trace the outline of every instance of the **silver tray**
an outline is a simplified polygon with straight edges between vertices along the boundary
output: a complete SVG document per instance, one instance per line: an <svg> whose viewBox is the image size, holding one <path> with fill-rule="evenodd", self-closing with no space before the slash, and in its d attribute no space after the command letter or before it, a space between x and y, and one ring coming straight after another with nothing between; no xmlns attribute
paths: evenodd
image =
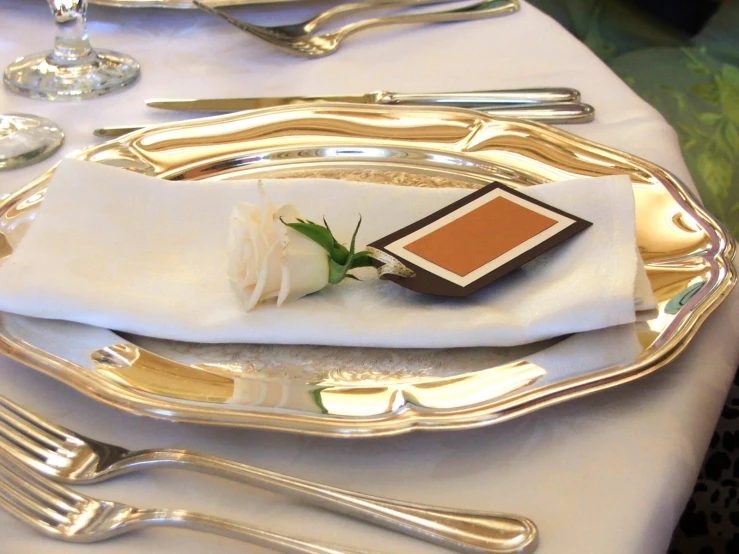
<svg viewBox="0 0 739 554"><path fill-rule="evenodd" d="M682 350L704 320L734 286L736 278L731 262L736 247L723 227L701 209L675 177L651 163L541 124L491 117L473 111L449 108L309 104L265 109L144 129L74 154L78 158L172 180L316 176L424 187L456 186L474 188L494 180L522 189L545 181L627 173L634 183L639 247L659 304L657 310L642 313L637 324L516 348L493 348L402 350L298 346L189 344L118 334L110 330L67 322L35 319L0 313L0 351L97 399L130 412L179 421L262 428L331 436L375 436L401 433L416 429L456 429L490 424L636 379L661 367ZM42 203L50 172L0 202L0 258L10 256Z"/></svg>

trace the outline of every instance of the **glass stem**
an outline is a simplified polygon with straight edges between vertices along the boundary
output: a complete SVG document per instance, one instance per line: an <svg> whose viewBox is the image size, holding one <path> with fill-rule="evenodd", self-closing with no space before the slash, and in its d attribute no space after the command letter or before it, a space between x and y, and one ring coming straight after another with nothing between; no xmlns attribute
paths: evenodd
<svg viewBox="0 0 739 554"><path fill-rule="evenodd" d="M48 0L55 21L56 33L53 55L58 63L75 63L92 54L93 52L89 42L86 27L88 0Z"/></svg>

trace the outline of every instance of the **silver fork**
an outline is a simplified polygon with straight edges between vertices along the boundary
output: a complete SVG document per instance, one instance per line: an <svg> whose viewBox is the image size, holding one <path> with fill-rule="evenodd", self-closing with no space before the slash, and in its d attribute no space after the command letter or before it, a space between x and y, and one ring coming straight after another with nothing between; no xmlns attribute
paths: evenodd
<svg viewBox="0 0 739 554"><path fill-rule="evenodd" d="M326 56L336 51L344 39L358 31L384 25L456 22L502 16L516 12L520 7L520 0L485 0L480 3L453 10L393 15L363 20L346 25L334 31L322 34L312 34L295 37L274 33L267 28L250 24L237 19L216 8L207 5L197 0L193 0L193 4L205 11L222 18L238 28L272 44L290 53L309 58L314 58Z"/></svg>
<svg viewBox="0 0 739 554"><path fill-rule="evenodd" d="M245 23L253 30L260 30L285 39L292 39L303 38L315 32L326 25L331 21L347 14L373 10L437 4L448 2L451 0L368 0L364 1L343 3L328 9L305 21L293 24L267 26ZM205 4L210 8L216 9L223 7L210 1Z"/></svg>
<svg viewBox="0 0 739 554"><path fill-rule="evenodd" d="M19 520L52 538L69 542L87 543L98 542L129 532L152 526L184 528L224 536L292 554L360 554L359 551L317 543L290 537L220 518L183 510L159 509L142 509L116 502L95 499L58 484L0 455L0 506Z"/></svg>
<svg viewBox="0 0 739 554"><path fill-rule="evenodd" d="M69 483L94 483L133 471L162 467L189 469L242 482L268 490L293 496L313 504L347 515L372 522L403 533L462 552L480 554L522 554L531 552L536 546L538 532L533 522L521 516L481 512L471 512L403 502L354 492L311 482L220 458L172 449L133 451L85 437L47 421L0 396L0 452L58 481Z"/></svg>

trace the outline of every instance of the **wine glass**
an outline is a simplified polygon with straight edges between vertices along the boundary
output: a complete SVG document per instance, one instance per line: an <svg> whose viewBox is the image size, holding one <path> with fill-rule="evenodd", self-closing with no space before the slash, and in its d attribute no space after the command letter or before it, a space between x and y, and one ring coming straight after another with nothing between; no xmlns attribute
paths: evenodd
<svg viewBox="0 0 739 554"><path fill-rule="evenodd" d="M60 128L50 120L36 116L24 114L9 114L0 116L0 170L7 170L23 167L46 159L59 149L64 139L64 135Z"/></svg>
<svg viewBox="0 0 739 554"><path fill-rule="evenodd" d="M4 74L4 82L11 91L30 97L51 100L74 100L94 97L122 89L133 84L139 77L140 67L137 61L126 55L106 50L94 50L89 43L86 28L88 0L47 0L55 20L56 36L53 50L19 58L8 66Z"/></svg>

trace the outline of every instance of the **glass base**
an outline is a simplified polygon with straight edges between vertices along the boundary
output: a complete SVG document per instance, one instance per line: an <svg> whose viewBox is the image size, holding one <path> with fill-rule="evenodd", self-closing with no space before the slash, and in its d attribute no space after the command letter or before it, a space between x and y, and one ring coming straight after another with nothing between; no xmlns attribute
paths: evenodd
<svg viewBox="0 0 739 554"><path fill-rule="evenodd" d="M0 170L6 170L24 167L41 161L49 157L60 148L64 139L64 134L58 126L50 120L32 115L20 114L0 115Z"/></svg>
<svg viewBox="0 0 739 554"><path fill-rule="evenodd" d="M135 83L140 75L140 67L137 61L126 55L106 50L92 50L87 56L73 62L68 62L49 53L40 53L20 58L8 66L4 74L5 85L13 92L29 97L50 100L78 100L95 97L121 90Z"/></svg>

